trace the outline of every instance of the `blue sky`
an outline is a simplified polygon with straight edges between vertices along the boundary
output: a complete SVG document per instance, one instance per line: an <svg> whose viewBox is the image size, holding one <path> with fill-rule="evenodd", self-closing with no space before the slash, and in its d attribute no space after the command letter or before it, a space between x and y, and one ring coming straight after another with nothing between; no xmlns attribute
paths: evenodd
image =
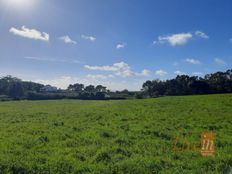
<svg viewBox="0 0 232 174"><path fill-rule="evenodd" d="M223 71L231 68L232 52L232 1L228 0L136 0L129 1L121 0L27 0L0 0L0 76L9 74L27 80L54 85L64 89L69 83L102 84L113 90L121 90L126 88L132 90L139 90L144 81L150 79L165 79L174 78L177 74L202 75L217 71Z"/></svg>

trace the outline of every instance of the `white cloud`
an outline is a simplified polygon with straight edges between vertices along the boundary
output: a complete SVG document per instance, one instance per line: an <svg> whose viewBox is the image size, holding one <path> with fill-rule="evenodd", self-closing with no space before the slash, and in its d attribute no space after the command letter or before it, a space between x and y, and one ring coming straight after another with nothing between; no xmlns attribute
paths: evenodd
<svg viewBox="0 0 232 174"><path fill-rule="evenodd" d="M189 59L185 59L185 62L192 64L196 64L194 65L199 64L200 64L200 61L196 59L192 59L188 58Z"/></svg>
<svg viewBox="0 0 232 174"><path fill-rule="evenodd" d="M84 40L88 40L93 42L97 39L96 38L92 36L82 35L81 34L81 38L86 39Z"/></svg>
<svg viewBox="0 0 232 174"><path fill-rule="evenodd" d="M114 75L111 74L107 75L95 74L97 75L89 74L88 73L87 78L94 79L103 79L114 78Z"/></svg>
<svg viewBox="0 0 232 174"><path fill-rule="evenodd" d="M73 40L67 35L65 36L63 36L59 38L61 40L65 42L66 43L77 44L77 42Z"/></svg>
<svg viewBox="0 0 232 174"><path fill-rule="evenodd" d="M149 76L150 72L150 70L145 69L141 72L142 76Z"/></svg>
<svg viewBox="0 0 232 174"><path fill-rule="evenodd" d="M203 73L201 72L193 72L192 75L197 76L203 76Z"/></svg>
<svg viewBox="0 0 232 174"><path fill-rule="evenodd" d="M119 63L114 63L114 64L110 66L111 65L101 66L92 66L86 65L83 67L89 70L98 71L109 71L113 72L116 76L124 77L137 76L148 76L149 74L149 70L144 70L140 73L134 72L132 71L130 66L127 63L123 62L117 62Z"/></svg>
<svg viewBox="0 0 232 174"><path fill-rule="evenodd" d="M155 74L160 76L164 76L168 74L167 72L161 69L156 71L155 70Z"/></svg>
<svg viewBox="0 0 232 174"><path fill-rule="evenodd" d="M231 42L232 44L232 38L228 40Z"/></svg>
<svg viewBox="0 0 232 174"><path fill-rule="evenodd" d="M116 49L121 49L126 47L128 45L125 43L120 43L116 45Z"/></svg>
<svg viewBox="0 0 232 174"><path fill-rule="evenodd" d="M204 39L209 39L209 36L205 33L201 31L199 31L199 30L195 32L195 35Z"/></svg>
<svg viewBox="0 0 232 174"><path fill-rule="evenodd" d="M84 63L78 60L66 59L49 58L47 57L34 57L28 56L23 58L25 59L37 61L53 62L68 63L72 63L80 64Z"/></svg>
<svg viewBox="0 0 232 174"><path fill-rule="evenodd" d="M123 77L128 77L133 75L133 71L132 73L130 66L127 64L123 62L118 62L120 63L116 63L111 66L93 66L85 65L84 67L89 70L107 71L111 71L115 73L115 75Z"/></svg>
<svg viewBox="0 0 232 174"><path fill-rule="evenodd" d="M181 71L178 70L173 73L177 75L182 75L187 74Z"/></svg>
<svg viewBox="0 0 232 174"><path fill-rule="evenodd" d="M216 64L221 65L225 65L227 63L223 60L218 58L215 58L214 61Z"/></svg>
<svg viewBox="0 0 232 174"><path fill-rule="evenodd" d="M93 70L106 71L117 71L117 68L114 66L92 66L86 65L83 67L89 70Z"/></svg>
<svg viewBox="0 0 232 174"><path fill-rule="evenodd" d="M205 39L209 39L209 36L205 33L201 31L198 30L198 31L193 32L179 33L171 35L161 36L159 36L157 40L153 41L153 44L157 44L168 43L172 46L183 45L187 44L191 39L195 37L199 37Z"/></svg>
<svg viewBox="0 0 232 174"><path fill-rule="evenodd" d="M36 40L49 41L49 34L45 32L41 32L35 29L31 29L27 28L24 26L22 26L21 29L13 28L15 27L10 28L9 32L10 32L16 35L27 38Z"/></svg>
<svg viewBox="0 0 232 174"><path fill-rule="evenodd" d="M135 73L136 76L149 76L150 74L150 70L145 69L140 72L142 73Z"/></svg>
<svg viewBox="0 0 232 174"><path fill-rule="evenodd" d="M134 75L134 74L130 67L127 63L121 62L117 63L116 63L112 66L116 67L117 71L114 73L118 76L125 77L129 77Z"/></svg>
<svg viewBox="0 0 232 174"><path fill-rule="evenodd" d="M184 45L194 36L192 34L188 32L189 33L181 33L165 36L160 36L158 37L158 41L154 41L153 44L162 43L169 43L171 46Z"/></svg>

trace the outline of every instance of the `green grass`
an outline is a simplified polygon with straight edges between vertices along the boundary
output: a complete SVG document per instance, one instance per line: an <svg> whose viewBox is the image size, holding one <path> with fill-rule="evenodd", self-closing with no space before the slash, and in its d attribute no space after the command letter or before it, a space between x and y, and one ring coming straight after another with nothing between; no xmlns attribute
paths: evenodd
<svg viewBox="0 0 232 174"><path fill-rule="evenodd" d="M109 101L89 101L67 100L45 101L30 101L0 102L0 174L8 173L21 174L32 173L36 174L91 173L107 174L114 173L142 174L145 173L199 173L216 173L229 172L232 166L232 95L208 95L203 96L167 97L153 99L139 100ZM186 150L182 152L174 152L173 149L174 140L178 135L181 139L177 147L184 147L184 143L185 139L191 143L200 141L200 133L211 131L215 132L215 141L216 151L214 157L202 157L198 151Z"/></svg>

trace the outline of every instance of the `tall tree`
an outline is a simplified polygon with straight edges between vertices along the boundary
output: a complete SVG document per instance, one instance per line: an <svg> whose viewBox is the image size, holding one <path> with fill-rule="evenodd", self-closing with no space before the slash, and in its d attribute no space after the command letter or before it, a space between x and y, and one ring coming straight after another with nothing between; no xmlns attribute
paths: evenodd
<svg viewBox="0 0 232 174"><path fill-rule="evenodd" d="M101 85L97 85L96 88L96 92L107 92L107 88L106 87Z"/></svg>
<svg viewBox="0 0 232 174"><path fill-rule="evenodd" d="M87 92L92 93L96 92L95 91L95 87L93 85L89 85L87 86L86 86L84 90Z"/></svg>
<svg viewBox="0 0 232 174"><path fill-rule="evenodd" d="M84 89L84 85L83 84L75 83L77 84L72 84L74 85L70 84L67 89L70 91L82 92Z"/></svg>

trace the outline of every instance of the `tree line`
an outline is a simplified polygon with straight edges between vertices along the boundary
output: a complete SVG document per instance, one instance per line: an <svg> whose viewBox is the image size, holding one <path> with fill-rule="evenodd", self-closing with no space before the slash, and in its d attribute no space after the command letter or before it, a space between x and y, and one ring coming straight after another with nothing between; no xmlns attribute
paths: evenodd
<svg viewBox="0 0 232 174"><path fill-rule="evenodd" d="M14 77L10 76L7 76L0 78L0 98L3 98L8 99L6 98L15 99L19 99L26 98L26 96L28 96L30 92L40 92L40 90L44 85L38 83L23 81L21 79Z"/></svg>
<svg viewBox="0 0 232 174"><path fill-rule="evenodd" d="M19 100L23 99L36 100L59 99L77 99L96 100L117 99L140 98L157 97L161 96L172 95L184 95L205 94L232 93L232 70L228 70L224 72L219 72L208 74L203 77L183 75L177 75L175 79L163 80L163 81L158 79L154 80L149 80L143 83L141 91L135 91L135 92L126 90L113 92L109 90L105 86L101 85L93 86L95 85L85 85L80 83L70 84L65 90L53 88L49 85L45 85L33 82L25 81L15 77L10 76L0 77L0 100Z"/></svg>
<svg viewBox="0 0 232 174"><path fill-rule="evenodd" d="M100 85L95 86L93 85L84 86L83 84L70 84L67 89L63 90L62 89L52 90L47 90L47 88L51 88L51 86L49 85L45 85L33 82L23 81L21 79L14 77L10 76L7 76L0 78L0 100L12 100L29 99L33 100L60 99L97 99L95 100L101 99L105 99L109 96L106 95L111 92L104 86ZM52 89L56 89L54 86Z"/></svg>
<svg viewBox="0 0 232 174"><path fill-rule="evenodd" d="M176 76L176 78L168 80L149 80L144 83L143 82L141 93L137 96L142 98L145 97L156 97L168 95L183 95L204 94L208 94L227 93L231 93L232 91L232 70L228 70L224 72L219 72L208 74L203 77L193 76L184 75L180 75Z"/></svg>

